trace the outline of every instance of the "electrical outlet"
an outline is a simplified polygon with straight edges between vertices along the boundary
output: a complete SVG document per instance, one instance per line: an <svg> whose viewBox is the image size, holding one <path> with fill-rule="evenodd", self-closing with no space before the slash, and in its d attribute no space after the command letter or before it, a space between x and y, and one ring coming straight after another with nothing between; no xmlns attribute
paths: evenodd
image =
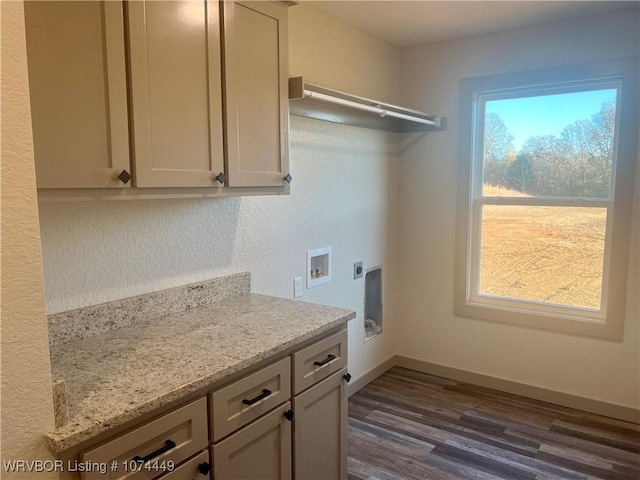
<svg viewBox="0 0 640 480"><path fill-rule="evenodd" d="M364 262L360 261L354 263L354 279L362 278L363 274L363 263Z"/></svg>
<svg viewBox="0 0 640 480"><path fill-rule="evenodd" d="M295 277L294 280L294 298L300 298L302 295L302 277Z"/></svg>

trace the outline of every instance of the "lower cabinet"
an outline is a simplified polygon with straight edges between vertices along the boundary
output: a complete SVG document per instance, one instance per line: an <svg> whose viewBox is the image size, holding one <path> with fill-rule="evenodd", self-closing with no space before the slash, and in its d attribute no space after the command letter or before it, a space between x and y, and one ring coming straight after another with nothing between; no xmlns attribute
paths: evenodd
<svg viewBox="0 0 640 480"><path fill-rule="evenodd" d="M327 379L312 387L293 399L293 409L295 413L294 430L294 478L308 480L347 479L347 444L348 440L347 423L348 419L346 381L347 369L344 368Z"/></svg>
<svg viewBox="0 0 640 480"><path fill-rule="evenodd" d="M293 352L291 356L263 368L210 394L213 470L214 479L244 480L255 479L341 480L347 478L347 385L349 377L347 373L347 332L345 330L319 340L304 348Z"/></svg>
<svg viewBox="0 0 640 480"><path fill-rule="evenodd" d="M155 479L208 446L206 398L202 398L177 409L97 447L80 454L80 461L85 464L102 465L109 467L105 473L99 469L81 472L81 480L103 480L107 478L113 480Z"/></svg>
<svg viewBox="0 0 640 480"><path fill-rule="evenodd" d="M291 404L288 402L222 441L212 447L213 455L213 475L215 479L235 480L254 479L277 479L286 480L292 478L291 445L291 421L286 418L285 414L290 411Z"/></svg>
<svg viewBox="0 0 640 480"><path fill-rule="evenodd" d="M211 471L209 455L209 451L204 451L195 457L176 468L172 471L160 477L159 480L203 480L210 479L210 471Z"/></svg>
<svg viewBox="0 0 640 480"><path fill-rule="evenodd" d="M104 473L97 471L84 471L79 474L81 480L105 479L186 480L291 480L343 480L347 478L347 386L350 376L347 372L347 334L345 330L319 340L245 376L211 392L207 395L81 453L77 457L81 462L116 467ZM64 476L65 480L79 478L77 474Z"/></svg>

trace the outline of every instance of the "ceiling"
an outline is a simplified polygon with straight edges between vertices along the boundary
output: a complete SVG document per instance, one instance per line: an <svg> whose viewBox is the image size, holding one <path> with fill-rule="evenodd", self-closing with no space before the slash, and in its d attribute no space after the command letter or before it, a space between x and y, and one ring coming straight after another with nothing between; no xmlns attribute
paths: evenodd
<svg viewBox="0 0 640 480"><path fill-rule="evenodd" d="M328 12L339 18L396 46L405 47L534 25L572 18L599 14L624 9L633 9L631 14L639 15L639 1L443 1L418 0L414 1L364 1L354 0L332 1L306 1L312 5Z"/></svg>

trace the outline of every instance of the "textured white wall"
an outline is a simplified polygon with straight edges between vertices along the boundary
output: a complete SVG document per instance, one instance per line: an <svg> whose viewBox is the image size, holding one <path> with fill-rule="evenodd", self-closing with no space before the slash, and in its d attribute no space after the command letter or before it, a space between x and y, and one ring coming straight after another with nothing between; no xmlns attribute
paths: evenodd
<svg viewBox="0 0 640 480"><path fill-rule="evenodd" d="M2 460L46 460L52 458L44 446L43 433L54 426L48 343L44 301L38 216L36 196L24 33L23 2L2 2L0 8L2 44L1 52L2 128L1 228L2 232L1 259L1 295L2 299L1 350L1 448ZM33 473L17 474L1 471L2 478L35 478ZM54 473L37 474L39 479L58 478Z"/></svg>
<svg viewBox="0 0 640 480"><path fill-rule="evenodd" d="M628 300L626 325L623 342L609 341L457 317L453 316L453 283L456 201L456 169L458 150L459 79L471 77L638 55L639 31L637 9L586 19L548 25L544 27L492 34L403 50L401 87L403 103L448 117L448 131L407 139L401 157L401 264L402 278L397 286L401 308L396 314L401 320L398 336L398 353L426 361L635 408L640 407L639 317L638 204L638 186L636 190L635 221L627 296Z"/></svg>
<svg viewBox="0 0 640 480"><path fill-rule="evenodd" d="M360 259L368 266L393 264L393 258L385 258L387 232L396 232L388 218L389 202L394 202L395 135L301 118L291 117L291 173L294 178L291 196L212 199L123 201L51 204L41 205L40 212L48 312L52 313L243 271L252 272L252 292L292 298L294 276L305 276L307 249L333 246L333 281L311 289L304 288L302 300L350 308L358 311L358 318L350 322L350 366L356 376L393 353L391 334L386 333L377 340L363 344L363 279L353 280L352 263Z"/></svg>
<svg viewBox="0 0 640 480"><path fill-rule="evenodd" d="M306 81L360 96L390 103L399 103L399 90L400 60L399 49L362 31L322 10L314 8L305 3L289 9L290 27L290 76L304 76Z"/></svg>
<svg viewBox="0 0 640 480"><path fill-rule="evenodd" d="M333 282L304 291L302 300L350 308L357 311L358 317L349 324L350 369L356 377L393 354L392 295L386 294L385 333L364 345L363 314L364 279L353 280L353 262L363 260L365 267L384 264L386 285L392 283L394 260L392 243L397 230L389 213L396 203L397 169L397 135L293 117L291 121L291 173L294 178L290 196L207 199L45 204L40 206L47 308L48 314L242 271L251 271L253 292L292 298L294 277L306 275L306 250L327 246L333 247ZM387 59L388 45L325 14L320 22L314 22L315 9L305 5L290 8L290 34L292 71L312 76L327 65L306 64L304 45L311 45L322 35L344 32L355 42L341 45L344 60L336 64L354 84L366 80L356 65L348 65L347 58L359 58L375 69L380 82L370 82L374 89L390 99L397 90L397 68L389 73Z"/></svg>

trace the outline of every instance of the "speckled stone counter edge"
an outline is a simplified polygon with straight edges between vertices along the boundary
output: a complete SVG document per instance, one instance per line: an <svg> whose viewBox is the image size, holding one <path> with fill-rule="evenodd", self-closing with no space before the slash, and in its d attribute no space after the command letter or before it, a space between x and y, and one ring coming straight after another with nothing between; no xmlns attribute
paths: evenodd
<svg viewBox="0 0 640 480"><path fill-rule="evenodd" d="M54 314L48 316L49 342L50 347L104 333L111 330L128 326L216 302L230 297L250 294L251 277L249 272L244 272L201 282L122 299L102 304Z"/></svg>
<svg viewBox="0 0 640 480"><path fill-rule="evenodd" d="M54 412L55 426L58 428L63 426L68 423L68 407L66 393L66 384L65 380L61 379L59 380L55 380L52 385L53 394Z"/></svg>
<svg viewBox="0 0 640 480"><path fill-rule="evenodd" d="M114 427L135 419L144 414L152 411L210 385L235 373L240 372L266 359L271 358L323 333L345 324L349 320L355 318L355 312L345 311L346 313L333 321L288 341L279 344L273 348L267 349L249 359L230 365L226 368L212 373L178 389L169 392L148 402L137 405L119 415L109 418L102 422L97 422L88 427L81 428L73 422L67 424L46 435L45 440L50 451L60 453Z"/></svg>

